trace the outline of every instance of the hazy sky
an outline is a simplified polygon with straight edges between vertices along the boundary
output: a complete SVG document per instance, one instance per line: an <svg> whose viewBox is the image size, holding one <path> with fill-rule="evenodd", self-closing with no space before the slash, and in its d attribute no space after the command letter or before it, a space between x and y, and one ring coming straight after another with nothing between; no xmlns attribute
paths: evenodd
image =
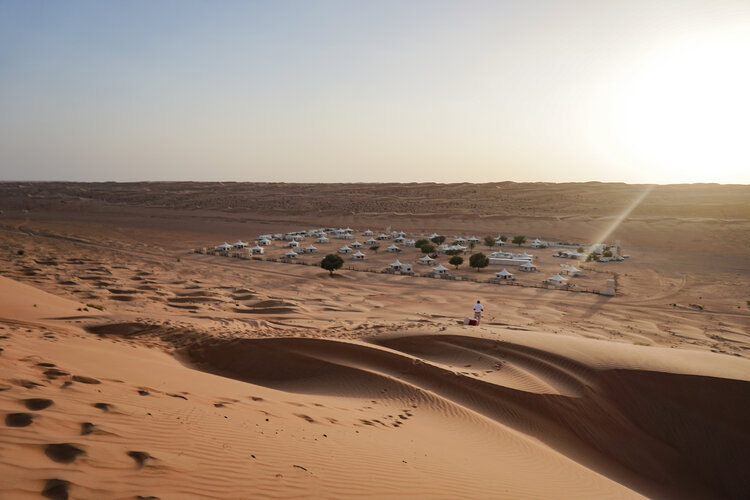
<svg viewBox="0 0 750 500"><path fill-rule="evenodd" d="M585 181L750 183L750 1L440 1L135 1L0 1L0 180L144 180L335 181Z"/></svg>

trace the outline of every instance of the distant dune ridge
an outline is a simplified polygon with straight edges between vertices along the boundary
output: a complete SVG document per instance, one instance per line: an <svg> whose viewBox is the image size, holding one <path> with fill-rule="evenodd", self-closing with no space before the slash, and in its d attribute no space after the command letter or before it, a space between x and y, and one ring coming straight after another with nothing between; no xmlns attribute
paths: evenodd
<svg viewBox="0 0 750 500"><path fill-rule="evenodd" d="M750 494L747 466L750 462L750 193L748 186L689 185L657 187L607 238L621 240L632 257L621 263L592 265L591 270L618 274L617 297L340 270L331 278L322 268L193 254L190 248L310 227L338 226L453 235L517 234L582 241L594 241L643 187L620 184L348 184L332 185L215 183L3 183L0 191L0 498L406 498L747 498ZM460 325L478 298L487 307L480 327Z"/></svg>

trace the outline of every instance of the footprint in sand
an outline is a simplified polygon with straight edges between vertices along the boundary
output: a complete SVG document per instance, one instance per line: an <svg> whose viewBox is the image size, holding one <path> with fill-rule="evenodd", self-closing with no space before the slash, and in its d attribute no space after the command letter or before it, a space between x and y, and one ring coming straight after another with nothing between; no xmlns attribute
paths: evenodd
<svg viewBox="0 0 750 500"><path fill-rule="evenodd" d="M68 490L70 483L67 481L59 479L48 479L41 494L44 497L51 500L68 500L69 496Z"/></svg>
<svg viewBox="0 0 750 500"><path fill-rule="evenodd" d="M33 415L28 413L12 413L6 415L5 422L6 426L11 427L25 427L31 424L33 420Z"/></svg>
<svg viewBox="0 0 750 500"><path fill-rule="evenodd" d="M72 378L73 381L86 384L101 384L101 381L98 380L94 378L83 376L74 375Z"/></svg>
<svg viewBox="0 0 750 500"><path fill-rule="evenodd" d="M70 374L66 372L55 368L51 368L44 371L43 374L44 375L49 379L55 379L58 377L67 376Z"/></svg>
<svg viewBox="0 0 750 500"><path fill-rule="evenodd" d="M92 423L88 422L84 422L82 423L81 424L81 435L88 435L92 433L97 430L97 427Z"/></svg>
<svg viewBox="0 0 750 500"><path fill-rule="evenodd" d="M55 462L68 464L74 462L79 455L85 454L85 451L69 443L61 443L59 444L50 444L45 447L45 454Z"/></svg>
<svg viewBox="0 0 750 500"><path fill-rule="evenodd" d="M143 467L147 460L151 460L156 459L146 452L138 451L127 451L127 455L134 459L139 469Z"/></svg>
<svg viewBox="0 0 750 500"><path fill-rule="evenodd" d="M23 379L21 380L14 380L13 382L22 387L28 389L33 389L39 387L43 387L43 384L39 384L39 383Z"/></svg>
<svg viewBox="0 0 750 500"><path fill-rule="evenodd" d="M23 402L27 409L34 411L38 411L43 410L55 403L52 400L43 398L31 398L23 400Z"/></svg>

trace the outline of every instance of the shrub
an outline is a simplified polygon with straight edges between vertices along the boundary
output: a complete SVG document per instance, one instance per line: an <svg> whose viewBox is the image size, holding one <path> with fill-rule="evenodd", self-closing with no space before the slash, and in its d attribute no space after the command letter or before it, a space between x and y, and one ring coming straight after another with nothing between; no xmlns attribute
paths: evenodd
<svg viewBox="0 0 750 500"><path fill-rule="evenodd" d="M26 250L20 249L17 251L17 255L24 255L25 251Z"/></svg>
<svg viewBox="0 0 750 500"><path fill-rule="evenodd" d="M490 249L494 247L496 243L496 239L491 236L486 236L484 239L484 244Z"/></svg>
<svg viewBox="0 0 750 500"><path fill-rule="evenodd" d="M525 235L518 235L513 237L512 243L518 245L519 247L526 242L526 238Z"/></svg>
<svg viewBox="0 0 750 500"><path fill-rule="evenodd" d="M339 269L343 266L344 262L343 258L336 254L327 254L322 260L320 265L324 269L328 271L331 276L333 275L333 271Z"/></svg>
<svg viewBox="0 0 750 500"><path fill-rule="evenodd" d="M446 236L439 235L431 239L431 242L438 246L444 243L446 238L444 237Z"/></svg>
<svg viewBox="0 0 750 500"><path fill-rule="evenodd" d="M379 250L380 246L378 245L374 245L369 247L369 249L375 253Z"/></svg>
<svg viewBox="0 0 750 500"><path fill-rule="evenodd" d="M415 247L421 249L422 247L423 246L428 244L431 242L427 239L420 239L415 242Z"/></svg>
<svg viewBox="0 0 750 500"><path fill-rule="evenodd" d="M602 254L602 256L607 257L612 257L613 255L612 251L610 250L605 250Z"/></svg>
<svg viewBox="0 0 750 500"><path fill-rule="evenodd" d="M457 255L455 255L449 260L449 264L454 266L458 270L459 266L463 264L464 260L463 258Z"/></svg>
<svg viewBox="0 0 750 500"><path fill-rule="evenodd" d="M477 273L482 268L489 266L489 258L480 252L476 254L471 255L469 261L470 267L477 269Z"/></svg>
<svg viewBox="0 0 750 500"><path fill-rule="evenodd" d="M436 252L436 248L433 244L427 243L423 245L422 244L421 249L422 253L426 254L430 254Z"/></svg>

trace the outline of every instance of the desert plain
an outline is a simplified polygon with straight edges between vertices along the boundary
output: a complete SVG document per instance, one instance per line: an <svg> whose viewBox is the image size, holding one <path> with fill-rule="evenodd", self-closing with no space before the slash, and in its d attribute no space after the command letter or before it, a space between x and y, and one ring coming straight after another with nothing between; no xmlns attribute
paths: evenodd
<svg viewBox="0 0 750 500"><path fill-rule="evenodd" d="M730 498L750 498L750 186L705 184L656 186L593 183L389 184L117 183L2 183L0 194L0 498L163 498ZM578 262L592 291L615 275L617 295L364 272L345 268L330 275L316 264L323 255L303 257L308 265L203 255L196 248L316 227L406 231L409 235L487 236L524 234L530 239L587 243L619 241L629 258L621 262ZM537 256L541 280L560 266L549 250L533 250L519 247ZM487 308L480 326L462 325L477 299ZM478 273L464 265L462 276L489 278L497 269L491 266ZM372 258L380 267L391 258L381 252ZM413 263L419 254L405 252L397 258Z"/></svg>

